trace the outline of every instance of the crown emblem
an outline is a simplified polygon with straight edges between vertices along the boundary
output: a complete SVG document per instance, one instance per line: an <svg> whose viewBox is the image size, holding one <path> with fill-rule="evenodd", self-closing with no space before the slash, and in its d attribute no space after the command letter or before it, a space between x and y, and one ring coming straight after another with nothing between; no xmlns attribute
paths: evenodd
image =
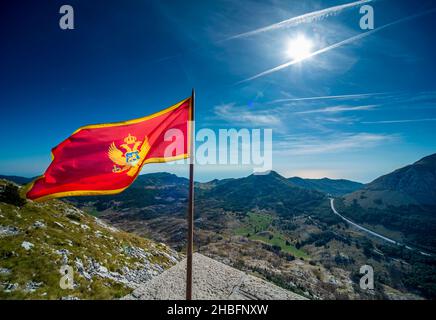
<svg viewBox="0 0 436 320"><path fill-rule="evenodd" d="M129 133L127 137L124 140L125 143L128 144L132 144L136 143L137 139L135 136L133 136Z"/></svg>

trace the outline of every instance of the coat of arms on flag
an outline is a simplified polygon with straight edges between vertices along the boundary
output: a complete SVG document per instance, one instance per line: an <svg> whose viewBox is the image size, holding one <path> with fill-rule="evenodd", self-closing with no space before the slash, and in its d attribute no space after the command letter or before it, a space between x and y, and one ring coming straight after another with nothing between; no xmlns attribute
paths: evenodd
<svg viewBox="0 0 436 320"><path fill-rule="evenodd" d="M110 145L108 152L109 157L113 162L114 164L112 172L116 173L120 173L126 171L129 176L134 176L140 165L140 160L145 158L150 148L147 137L144 137L143 141L138 141L136 137L130 134L124 139L124 143L120 147L126 151L124 152L117 148L114 142Z"/></svg>

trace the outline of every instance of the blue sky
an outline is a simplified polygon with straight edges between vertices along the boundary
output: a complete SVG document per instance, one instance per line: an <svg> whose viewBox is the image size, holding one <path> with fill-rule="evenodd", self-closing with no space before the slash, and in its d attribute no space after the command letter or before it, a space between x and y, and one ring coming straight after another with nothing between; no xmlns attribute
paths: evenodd
<svg viewBox="0 0 436 320"><path fill-rule="evenodd" d="M42 173L50 162L49 150L71 134L76 128L86 124L118 121L150 114L189 96L192 87L196 88L197 128L273 128L273 165L275 170L286 176L346 178L366 182L436 151L435 127L436 121L436 45L434 39L436 15L434 1L401 1L389 0L369 1L375 12L375 32L359 37L366 32L359 28L359 5L296 22L290 19L312 12L346 4L353 1L228 0L218 1L131 1L68 1L75 11L75 30L63 31L58 27L59 7L65 2L45 1L2 2L0 10L0 133L3 139L0 154L0 174L34 176ZM257 76L293 60L289 55L289 42L297 36L303 36L313 43L312 52L333 47L308 59L262 76ZM197 168L197 180L244 176L251 172L250 167L208 166ZM149 165L144 167L143 172L168 171L186 175L186 166ZM337 47L333 46L348 39L355 39Z"/></svg>

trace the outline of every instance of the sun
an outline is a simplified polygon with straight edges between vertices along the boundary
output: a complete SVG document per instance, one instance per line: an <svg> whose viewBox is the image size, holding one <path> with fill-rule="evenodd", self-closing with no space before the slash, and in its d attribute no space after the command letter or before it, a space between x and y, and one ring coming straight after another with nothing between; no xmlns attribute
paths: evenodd
<svg viewBox="0 0 436 320"><path fill-rule="evenodd" d="M294 38L289 40L287 46L287 55L294 60L302 60L310 56L311 52L312 54L313 43L312 41L303 35L298 35L298 36Z"/></svg>

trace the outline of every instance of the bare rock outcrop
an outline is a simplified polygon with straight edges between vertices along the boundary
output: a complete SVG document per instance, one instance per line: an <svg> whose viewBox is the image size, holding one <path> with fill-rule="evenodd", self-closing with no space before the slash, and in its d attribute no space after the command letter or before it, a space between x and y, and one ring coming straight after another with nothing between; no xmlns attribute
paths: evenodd
<svg viewBox="0 0 436 320"><path fill-rule="evenodd" d="M195 252L193 259L193 299L200 299L209 300L213 299L224 300L304 300L305 298L299 295L256 277L250 275L212 259ZM183 300L185 296L186 264L186 258L178 264L140 286L130 294L122 299L131 300Z"/></svg>

